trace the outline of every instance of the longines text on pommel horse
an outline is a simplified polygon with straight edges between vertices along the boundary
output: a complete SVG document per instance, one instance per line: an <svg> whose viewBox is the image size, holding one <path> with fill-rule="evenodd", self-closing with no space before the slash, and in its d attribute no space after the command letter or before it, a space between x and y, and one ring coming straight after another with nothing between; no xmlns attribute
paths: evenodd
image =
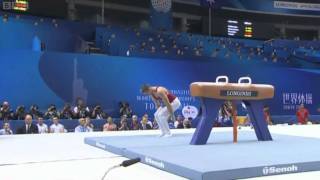
<svg viewBox="0 0 320 180"><path fill-rule="evenodd" d="M195 145L201 145L206 144L212 129L214 121L217 116L222 103L226 100L231 100L233 103L233 134L234 138L233 141L237 143L237 128L238 122L235 113L235 101L243 101L247 108L250 119L255 131L258 141L268 141L272 140L272 138L263 114L263 108L264 104L263 100L270 99L274 98L274 88L272 85L260 84L252 84L252 81L250 77L241 77L238 81L238 83L229 83L229 80L227 76L218 76L215 83L213 82L195 82L190 85L190 90L191 96L199 97L201 101L202 115L195 132L190 143L190 144Z"/></svg>

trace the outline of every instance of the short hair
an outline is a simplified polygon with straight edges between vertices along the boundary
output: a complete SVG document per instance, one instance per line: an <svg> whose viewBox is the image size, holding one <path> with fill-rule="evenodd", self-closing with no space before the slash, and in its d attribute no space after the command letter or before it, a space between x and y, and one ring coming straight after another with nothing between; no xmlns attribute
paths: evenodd
<svg viewBox="0 0 320 180"><path fill-rule="evenodd" d="M81 121L86 121L86 119L84 118L79 118L78 122L79 120L79 124Z"/></svg>
<svg viewBox="0 0 320 180"><path fill-rule="evenodd" d="M144 93L148 91L151 86L147 84L143 84L140 89L142 93Z"/></svg>

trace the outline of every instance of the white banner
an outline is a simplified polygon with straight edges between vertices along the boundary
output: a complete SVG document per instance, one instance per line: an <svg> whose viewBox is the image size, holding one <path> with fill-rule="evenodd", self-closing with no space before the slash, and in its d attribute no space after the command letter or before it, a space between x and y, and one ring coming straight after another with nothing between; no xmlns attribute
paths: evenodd
<svg viewBox="0 0 320 180"><path fill-rule="evenodd" d="M274 8L290 9L297 10L301 10L316 11L320 11L320 4L308 3L289 2L287 1L274 1Z"/></svg>

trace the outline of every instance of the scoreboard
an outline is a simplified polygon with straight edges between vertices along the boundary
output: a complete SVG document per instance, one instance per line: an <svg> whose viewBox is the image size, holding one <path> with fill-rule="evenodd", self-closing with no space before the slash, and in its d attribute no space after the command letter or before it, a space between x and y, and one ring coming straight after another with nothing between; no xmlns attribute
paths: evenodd
<svg viewBox="0 0 320 180"><path fill-rule="evenodd" d="M0 0L1 4L1 9L7 11L18 11L25 12L29 10L29 1L27 0L2 0L1 2Z"/></svg>
<svg viewBox="0 0 320 180"><path fill-rule="evenodd" d="M241 37L248 38L252 38L254 33L253 23L249 21L243 21L233 20L229 19L231 20L227 20L227 34L228 36Z"/></svg>

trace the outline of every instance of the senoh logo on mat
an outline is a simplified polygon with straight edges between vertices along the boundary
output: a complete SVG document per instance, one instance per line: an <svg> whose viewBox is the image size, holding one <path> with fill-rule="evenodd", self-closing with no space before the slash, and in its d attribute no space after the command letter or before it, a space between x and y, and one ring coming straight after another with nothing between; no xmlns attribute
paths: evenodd
<svg viewBox="0 0 320 180"><path fill-rule="evenodd" d="M298 167L295 165L290 165L292 166L278 167L272 166L268 167L264 167L262 170L263 174L266 175L278 174L285 173L289 173L296 172L298 171Z"/></svg>
<svg viewBox="0 0 320 180"><path fill-rule="evenodd" d="M158 168L164 169L164 167L165 167L163 162L155 160L151 158L147 157L145 157L145 162Z"/></svg>
<svg viewBox="0 0 320 180"><path fill-rule="evenodd" d="M98 142L97 141L95 145L97 145L95 146L101 148L102 149L106 149L106 146L105 145Z"/></svg>

